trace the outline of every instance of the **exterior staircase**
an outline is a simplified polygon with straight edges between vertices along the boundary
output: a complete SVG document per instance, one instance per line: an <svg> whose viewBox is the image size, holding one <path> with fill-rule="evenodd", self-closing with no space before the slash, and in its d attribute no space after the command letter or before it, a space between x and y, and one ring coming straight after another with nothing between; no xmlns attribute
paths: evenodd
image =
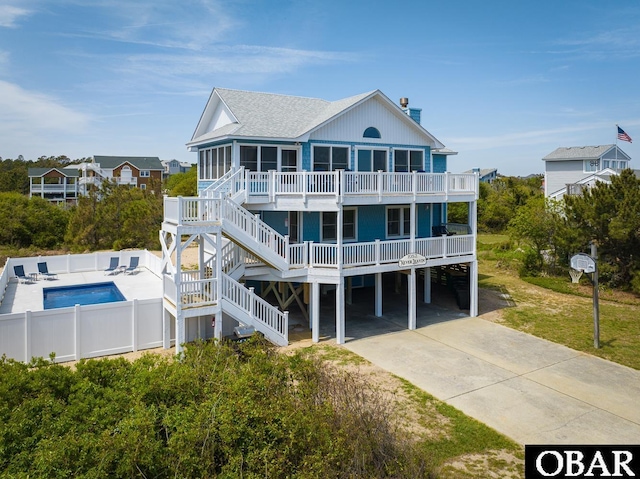
<svg viewBox="0 0 640 479"><path fill-rule="evenodd" d="M218 249L221 253L221 272L219 282L214 278L208 280L208 288L211 293L211 301L220 304L222 311L230 316L244 326L249 326L262 333L267 339L280 346L288 345L288 312L282 312L254 293L253 288L247 288L237 281L244 275L246 261L248 256L285 272L289 266L289 238L282 235L237 203L244 195L243 186L244 182L239 181L245 173L242 168L234 172L228 172L199 195L207 200L199 209L198 216L202 221L220 224L224 236L231 240ZM208 263L214 266L216 260L214 255Z"/></svg>

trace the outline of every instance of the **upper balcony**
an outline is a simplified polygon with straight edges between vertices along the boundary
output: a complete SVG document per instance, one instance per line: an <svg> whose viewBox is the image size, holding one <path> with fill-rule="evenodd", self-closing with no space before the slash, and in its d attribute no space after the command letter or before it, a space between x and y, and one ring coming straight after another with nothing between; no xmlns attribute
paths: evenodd
<svg viewBox="0 0 640 479"><path fill-rule="evenodd" d="M474 201L477 197L478 185L476 176L472 174L426 173L370 172L354 172L339 170L332 172L302 172L288 173L272 171L266 172L246 172L246 204L267 209L293 208L300 207L310 210L324 210L329 207L337 208L338 204L351 205L385 203L383 204L429 203L453 201Z"/></svg>
<svg viewBox="0 0 640 479"><path fill-rule="evenodd" d="M56 183L34 183L30 185L30 190L32 195L46 194L60 194L73 195L77 194L78 190L77 184L73 183L72 184Z"/></svg>
<svg viewBox="0 0 640 479"><path fill-rule="evenodd" d="M265 210L293 210L324 211L337 209L338 205L389 204L463 202L475 201L478 197L478 179L476 174L464 174L409 172L355 172L338 170L331 172L270 172L238 171L232 175L231 193L242 195L241 200L250 207ZM211 188L203 192L204 196L210 191L224 182L216 181Z"/></svg>

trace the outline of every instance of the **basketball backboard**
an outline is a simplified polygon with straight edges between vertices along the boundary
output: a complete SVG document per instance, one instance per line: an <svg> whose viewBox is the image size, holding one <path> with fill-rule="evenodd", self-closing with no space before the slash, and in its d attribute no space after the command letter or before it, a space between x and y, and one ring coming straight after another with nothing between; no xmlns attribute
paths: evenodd
<svg viewBox="0 0 640 479"><path fill-rule="evenodd" d="M573 269L582 271L585 273L591 273L595 272L596 268L596 264L593 258L585 253L580 253L573 256L570 261L570 265Z"/></svg>

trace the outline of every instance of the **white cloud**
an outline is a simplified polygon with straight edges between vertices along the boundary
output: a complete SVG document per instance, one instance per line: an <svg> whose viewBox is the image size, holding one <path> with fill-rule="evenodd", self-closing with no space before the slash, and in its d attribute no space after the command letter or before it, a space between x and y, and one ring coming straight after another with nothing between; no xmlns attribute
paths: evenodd
<svg viewBox="0 0 640 479"><path fill-rule="evenodd" d="M31 13L29 10L5 4L6 5L0 5L0 27L5 27L9 28L16 27L16 22L19 18L27 15Z"/></svg>
<svg viewBox="0 0 640 479"><path fill-rule="evenodd" d="M85 127L90 120L88 116L63 105L54 98L43 94L26 90L17 85L0 80L0 128L3 132L22 131L39 132L77 132Z"/></svg>

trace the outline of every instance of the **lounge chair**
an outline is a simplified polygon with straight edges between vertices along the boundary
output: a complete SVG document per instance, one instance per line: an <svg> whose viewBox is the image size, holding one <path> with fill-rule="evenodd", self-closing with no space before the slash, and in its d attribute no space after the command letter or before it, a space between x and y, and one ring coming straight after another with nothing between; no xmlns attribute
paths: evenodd
<svg viewBox="0 0 640 479"><path fill-rule="evenodd" d="M111 257L110 260L110 264L108 268L104 270L104 274L107 275L111 275L115 274L120 270L118 257Z"/></svg>
<svg viewBox="0 0 640 479"><path fill-rule="evenodd" d="M22 265L18 265L14 266L14 273L15 275L21 283L33 283L33 276L31 275L26 275L24 270L24 266Z"/></svg>
<svg viewBox="0 0 640 479"><path fill-rule="evenodd" d="M132 274L137 270L139 262L139 257L131 257L129 266L124 270L124 274Z"/></svg>
<svg viewBox="0 0 640 479"><path fill-rule="evenodd" d="M48 272L48 267L46 262L40 262L36 265L38 266L38 271L39 273L43 278L48 280L57 279L57 274Z"/></svg>

